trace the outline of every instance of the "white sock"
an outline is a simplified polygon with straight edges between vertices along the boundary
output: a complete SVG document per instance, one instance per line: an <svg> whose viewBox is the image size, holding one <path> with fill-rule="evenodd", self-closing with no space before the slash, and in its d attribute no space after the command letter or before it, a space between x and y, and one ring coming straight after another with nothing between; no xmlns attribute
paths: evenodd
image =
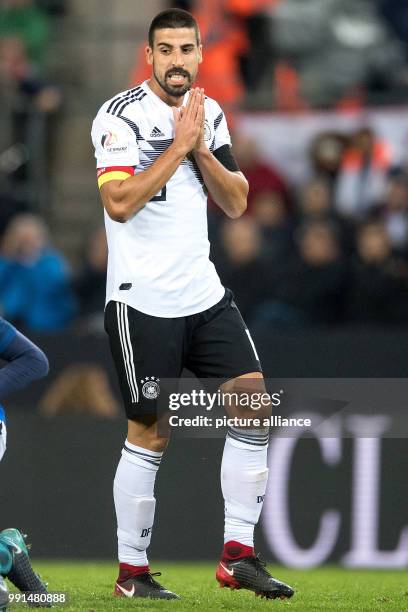
<svg viewBox="0 0 408 612"><path fill-rule="evenodd" d="M251 430L234 428L230 428L226 438L221 467L221 485L225 503L225 520L224 543L233 540L250 547L254 547L254 527L257 523L262 509L268 476L267 459L267 453L269 434L268 429Z"/></svg>
<svg viewBox="0 0 408 612"><path fill-rule="evenodd" d="M148 566L148 561L146 551L150 543L155 510L154 485L163 452L156 452L131 444L126 440L114 479L114 498L118 529L118 554L119 562L137 566Z"/></svg>

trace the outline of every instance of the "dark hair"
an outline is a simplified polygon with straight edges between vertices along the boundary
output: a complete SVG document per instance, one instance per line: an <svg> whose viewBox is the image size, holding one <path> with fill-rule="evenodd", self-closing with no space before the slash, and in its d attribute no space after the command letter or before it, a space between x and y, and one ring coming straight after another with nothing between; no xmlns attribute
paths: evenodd
<svg viewBox="0 0 408 612"><path fill-rule="evenodd" d="M198 25L194 17L188 12L182 9L174 8L162 11L155 16L150 25L148 35L149 46L153 49L154 39L154 32L159 29L172 28L172 29L179 28L190 28L195 30L196 35L197 45L200 45L200 33Z"/></svg>

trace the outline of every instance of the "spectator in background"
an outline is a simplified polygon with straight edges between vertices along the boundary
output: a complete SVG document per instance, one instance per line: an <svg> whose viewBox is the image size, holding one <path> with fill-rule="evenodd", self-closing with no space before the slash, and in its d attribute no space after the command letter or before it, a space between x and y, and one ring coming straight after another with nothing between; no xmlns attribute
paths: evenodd
<svg viewBox="0 0 408 612"><path fill-rule="evenodd" d="M280 0L225 0L225 8L232 17L240 19L248 38L248 43L246 51L241 57L241 68L242 74L247 91L251 93L257 90L266 74L270 71L273 64L274 54L271 32L271 21L268 12L282 1Z"/></svg>
<svg viewBox="0 0 408 612"><path fill-rule="evenodd" d="M29 210L26 202L19 199L13 191L5 186L2 187L0 180L0 235L1 237L10 221L16 214L26 212ZM1 175L1 166L0 168L0 177Z"/></svg>
<svg viewBox="0 0 408 612"><path fill-rule="evenodd" d="M29 62L39 67L43 66L44 61L49 38L49 20L47 14L40 9L33 0L3 0L0 10L0 38L16 38L20 40L23 46L26 51Z"/></svg>
<svg viewBox="0 0 408 612"><path fill-rule="evenodd" d="M105 230L103 226L93 232L87 242L87 248L83 267L73 284L79 303L79 319L89 327L97 331L104 331L104 320L103 307L105 302L107 261L108 250Z"/></svg>
<svg viewBox="0 0 408 612"><path fill-rule="evenodd" d="M386 195L381 214L390 243L393 250L406 258L408 255L408 178L405 174L398 172L390 176Z"/></svg>
<svg viewBox="0 0 408 612"><path fill-rule="evenodd" d="M35 215L23 214L15 217L7 228L1 244L0 257L0 309L3 315L11 321L30 331L51 331L65 329L70 323L75 313L75 300L69 284L69 277L67 264L61 255L49 245L48 231L43 221Z"/></svg>
<svg viewBox="0 0 408 612"><path fill-rule="evenodd" d="M288 257L291 253L293 246L292 236L294 227L293 220L285 200L282 193L275 191L260 192L253 200L252 207L252 216L258 225L264 239L265 244L272 261L277 264Z"/></svg>
<svg viewBox="0 0 408 612"><path fill-rule="evenodd" d="M346 138L341 134L337 132L329 132L322 132L313 140L310 151L310 157L314 174L318 177L326 181L332 191L339 171L346 143Z"/></svg>
<svg viewBox="0 0 408 612"><path fill-rule="evenodd" d="M342 321L343 316L345 293L347 285L347 268L335 227L328 222L314 221L306 223L297 230L297 251L291 261L279 269L273 269L273 279L269 286L270 293L269 299L259 306L252 322L253 329L259 332L269 326L280 328L291 328L334 325Z"/></svg>
<svg viewBox="0 0 408 612"><path fill-rule="evenodd" d="M349 315L350 320L359 324L380 324L387 325L408 322L408 273L407 264L393 255L389 238L382 222L375 221L366 223L358 229L357 242L357 257L353 263Z"/></svg>
<svg viewBox="0 0 408 612"><path fill-rule="evenodd" d="M242 315L246 320L251 314L252 310L263 296L265 288L266 263L263 251L264 246L259 228L250 217L242 217L233 221L225 220L220 232L221 238L219 257L216 262L217 269L224 285L230 287L239 303Z"/></svg>
<svg viewBox="0 0 408 612"><path fill-rule="evenodd" d="M371 127L363 127L356 132L343 156L335 190L335 206L340 214L355 220L361 220L367 217L373 209L381 204L385 193L387 176L390 169L392 160L390 147L387 143L377 138Z"/></svg>
<svg viewBox="0 0 408 612"><path fill-rule="evenodd" d="M320 221L332 223L336 226L342 249L348 254L352 252L354 244L354 228L347 218L341 217L334 209L329 184L326 180L319 178L315 178L303 187L300 194L298 209L298 224L300 225L310 221Z"/></svg>
<svg viewBox="0 0 408 612"><path fill-rule="evenodd" d="M45 113L55 111L60 104L60 97L59 90L38 76L38 73L35 67L30 61L25 48L24 43L19 37L0 37L0 77L2 84L6 87L10 87L21 98L15 105L21 108L28 106L32 107L36 110Z"/></svg>
<svg viewBox="0 0 408 612"><path fill-rule="evenodd" d="M233 139L234 154L237 160L239 167L246 177L249 183L248 206L248 211L251 212L254 199L261 193L268 192L273 192L282 197L287 206L289 202L289 193L287 185L284 179L275 168L261 159L258 147L256 140L245 135L235 133Z"/></svg>
<svg viewBox="0 0 408 612"><path fill-rule="evenodd" d="M16 145L24 152L25 157L12 175L12 180L16 183L25 184L30 178L35 176L38 181L47 179L52 158L52 118L61 105L61 97L59 89L39 77L35 67L28 58L23 40L16 37L0 38L0 83L4 95L7 99L5 103L9 110L11 131L9 144ZM33 193L40 191L40 184L33 183L27 186L31 197L35 204Z"/></svg>

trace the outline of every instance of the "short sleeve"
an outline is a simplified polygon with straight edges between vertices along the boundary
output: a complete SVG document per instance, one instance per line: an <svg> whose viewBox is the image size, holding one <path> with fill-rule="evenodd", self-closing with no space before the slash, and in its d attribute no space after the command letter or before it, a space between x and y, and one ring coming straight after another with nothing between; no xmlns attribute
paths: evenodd
<svg viewBox="0 0 408 612"><path fill-rule="evenodd" d="M135 134L131 129L123 120L112 116L101 110L96 117L92 126L92 139L95 150L95 155L97 162L97 168L110 167L137 166L139 162L139 151Z"/></svg>
<svg viewBox="0 0 408 612"><path fill-rule="evenodd" d="M231 146L231 138L229 132L225 115L217 103L215 111L213 120L214 130L214 151L221 147L225 145Z"/></svg>

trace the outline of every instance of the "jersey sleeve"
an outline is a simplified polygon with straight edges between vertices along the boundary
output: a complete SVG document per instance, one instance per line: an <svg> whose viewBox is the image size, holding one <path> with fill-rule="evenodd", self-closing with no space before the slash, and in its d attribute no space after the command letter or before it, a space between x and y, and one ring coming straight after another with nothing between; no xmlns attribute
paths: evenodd
<svg viewBox="0 0 408 612"><path fill-rule="evenodd" d="M44 376L48 373L49 366L47 358L40 348L33 343L21 333L15 330L15 334L11 342L1 351L1 358L8 363L0 369L0 395L1 401L6 396L25 387L31 382Z"/></svg>
<svg viewBox="0 0 408 612"><path fill-rule="evenodd" d="M231 146L231 140L225 115L220 106L215 103L213 112L214 146L214 151L225 145Z"/></svg>
<svg viewBox="0 0 408 612"><path fill-rule="evenodd" d="M10 344L14 338L16 336L17 332L13 325L12 325L7 321L4 318L0 317L0 358L3 358L3 353Z"/></svg>
<svg viewBox="0 0 408 612"><path fill-rule="evenodd" d="M135 134L124 121L101 110L98 114L93 123L92 130L92 139L95 150L95 154L97 169L98 183L99 187L110 180L123 180L134 175L134 167L138 165L139 161L139 151Z"/></svg>

